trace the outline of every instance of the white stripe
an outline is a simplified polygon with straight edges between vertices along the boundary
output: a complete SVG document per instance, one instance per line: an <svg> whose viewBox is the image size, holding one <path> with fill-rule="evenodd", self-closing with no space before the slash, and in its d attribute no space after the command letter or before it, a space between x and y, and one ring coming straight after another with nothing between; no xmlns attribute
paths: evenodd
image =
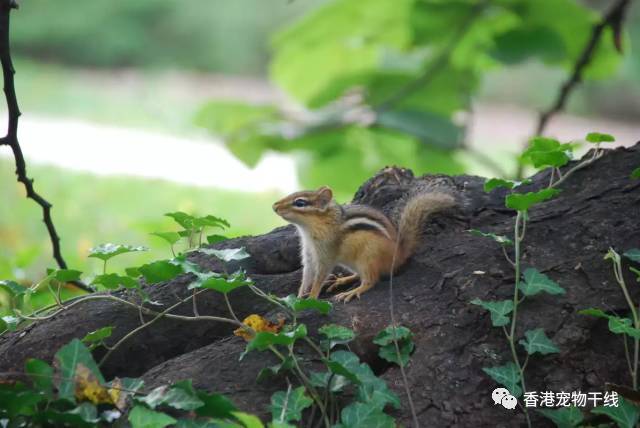
<svg viewBox="0 0 640 428"><path fill-rule="evenodd" d="M387 238L391 239L388 230L384 226L377 222L368 218L364 217L355 217L346 221L343 225L345 229L349 228L358 224L365 224L374 227L382 232Z"/></svg>

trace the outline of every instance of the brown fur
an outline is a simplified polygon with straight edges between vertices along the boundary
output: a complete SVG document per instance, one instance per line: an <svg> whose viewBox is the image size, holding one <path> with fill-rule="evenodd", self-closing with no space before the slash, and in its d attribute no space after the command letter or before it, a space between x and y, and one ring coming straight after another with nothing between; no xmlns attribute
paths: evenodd
<svg viewBox="0 0 640 428"><path fill-rule="evenodd" d="M303 276L298 295L317 298L328 276L336 265L343 265L361 278L361 284L357 288L337 295L336 299L346 302L372 288L381 276L402 265L412 254L420 239L421 224L429 215L455 205L453 197L443 193L428 193L418 195L410 199L401 212L398 230L383 213L373 208L360 205L347 205L342 207L333 201L331 188L322 187L315 191L296 192L275 203L273 207L277 214L286 220L296 225L301 238L301 253L303 265ZM335 281L330 290L353 281L358 277L353 275ZM397 246L399 251L394 258ZM398 243L398 232L401 238Z"/></svg>

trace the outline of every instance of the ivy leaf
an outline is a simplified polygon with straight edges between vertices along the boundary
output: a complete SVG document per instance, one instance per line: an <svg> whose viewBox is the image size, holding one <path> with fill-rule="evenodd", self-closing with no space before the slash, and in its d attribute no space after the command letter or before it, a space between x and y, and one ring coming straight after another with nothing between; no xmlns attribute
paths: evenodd
<svg viewBox="0 0 640 428"><path fill-rule="evenodd" d="M205 273L194 272L197 279L189 284L188 289L201 288L206 288L214 290L224 294L227 294L236 289L244 286L253 285L252 281L244 275L244 272L239 271L228 277L215 272Z"/></svg>
<svg viewBox="0 0 640 428"><path fill-rule="evenodd" d="M525 349L529 355L537 353L540 353L544 355L554 353L559 353L560 351L546 335L542 328L538 328L536 329L525 331L526 340L522 339L519 342Z"/></svg>
<svg viewBox="0 0 640 428"><path fill-rule="evenodd" d="M568 163L571 157L567 154L571 152L572 146L569 144L562 144L554 139L542 137L536 137L531 140L528 148L522 155L522 159L527 159L531 161L536 168L547 167L560 167Z"/></svg>
<svg viewBox="0 0 640 428"><path fill-rule="evenodd" d="M8 316L3 316L0 318L5 325L7 330L11 331L15 331L22 319L12 315L6 315Z"/></svg>
<svg viewBox="0 0 640 428"><path fill-rule="evenodd" d="M400 402L398 396L390 390L384 381L376 376L371 369L366 363L361 363L358 357L353 353L346 351L335 351L330 356L330 361L339 363L342 367L338 370L339 366L327 363L327 365L332 372L349 378L355 376L358 385L357 394L358 400L372 404L381 410L389 404L398 409L400 406Z"/></svg>
<svg viewBox="0 0 640 428"><path fill-rule="evenodd" d="M80 340L84 343L89 345L97 342L101 342L105 339L111 336L114 328L113 326L107 326L94 331L87 334Z"/></svg>
<svg viewBox="0 0 640 428"><path fill-rule="evenodd" d="M21 285L13 281L7 280L0 280L0 289L4 290L12 296L17 297L24 295L28 290L28 288Z"/></svg>
<svg viewBox="0 0 640 428"><path fill-rule="evenodd" d="M326 389L329 388L330 392L336 393L342 391L349 382L345 376L337 375L333 372L311 372L310 377L310 382L313 386ZM334 364L338 364L340 363L331 362ZM331 383L329 386L329 381Z"/></svg>
<svg viewBox="0 0 640 428"><path fill-rule="evenodd" d="M512 312L513 308L513 300L491 301L483 301L479 299L475 299L470 302L471 303L482 307L490 312L492 324L494 327L498 327L506 325L509 323L510 319L507 315Z"/></svg>
<svg viewBox="0 0 640 428"><path fill-rule="evenodd" d="M629 259L635 262L639 262L640 264L640 249L634 248L625 252L623 255Z"/></svg>
<svg viewBox="0 0 640 428"><path fill-rule="evenodd" d="M192 385L190 380L187 381L177 382L171 387L165 385L156 388L144 397L136 399L146 404L153 409L160 405L166 405L179 410L194 410L204 405L203 401L199 399Z"/></svg>
<svg viewBox="0 0 640 428"><path fill-rule="evenodd" d="M585 139L589 142L598 144L599 143L614 142L615 138L611 135L597 132L592 132L588 133Z"/></svg>
<svg viewBox="0 0 640 428"><path fill-rule="evenodd" d="M197 397L205 404L194 411L199 416L221 418L227 418L231 417L233 412L237 410L234 404L222 394L214 393L210 394L202 391L197 391Z"/></svg>
<svg viewBox="0 0 640 428"><path fill-rule="evenodd" d="M183 272L183 268L182 267L167 260L160 260L139 267L138 270L145 279L146 282L152 284L171 280Z"/></svg>
<svg viewBox="0 0 640 428"><path fill-rule="evenodd" d="M177 232L154 232L150 234L157 237L158 237L162 239L171 245L175 244L177 242L181 239L181 235Z"/></svg>
<svg viewBox="0 0 640 428"><path fill-rule="evenodd" d="M261 422L259 418L253 415L242 412L234 411L231 415L240 422L244 428L264 428L264 426Z"/></svg>
<svg viewBox="0 0 640 428"><path fill-rule="evenodd" d="M30 358L25 362L25 371L31 380L34 386L37 390L43 392L48 397L52 397L53 385L53 369L49 364L42 360Z"/></svg>
<svg viewBox="0 0 640 428"><path fill-rule="evenodd" d="M185 230L193 230L194 226L195 217L181 211L166 213L165 216L170 217Z"/></svg>
<svg viewBox="0 0 640 428"><path fill-rule="evenodd" d="M198 228L209 227L217 227L223 229L230 227L230 224L225 220L212 215L205 215L207 216L193 218L193 225Z"/></svg>
<svg viewBox="0 0 640 428"><path fill-rule="evenodd" d="M100 384L104 384L105 381L88 348L79 339L73 339L70 343L59 349L55 356L55 366L58 372L58 394L59 398L66 399L75 403L75 375L78 364L85 366L97 379Z"/></svg>
<svg viewBox="0 0 640 428"><path fill-rule="evenodd" d="M320 343L323 348L327 350L331 350L337 345L349 343L351 341L355 338L355 332L349 328L345 327L335 324L327 324L319 328L319 333L326 337L326 339L322 339Z"/></svg>
<svg viewBox="0 0 640 428"><path fill-rule="evenodd" d="M406 366L413 351L415 346L412 340L413 334L408 328L401 326L396 327L388 326L376 335L373 342L381 347L378 354L382 358L388 361L402 366ZM394 337L398 343L399 357L394 341Z"/></svg>
<svg viewBox="0 0 640 428"><path fill-rule="evenodd" d="M222 235L214 234L210 235L209 234L206 238L208 243L210 244L214 244L227 240L228 238Z"/></svg>
<svg viewBox="0 0 640 428"><path fill-rule="evenodd" d="M284 361L278 364L268 367L261 369L257 377L258 382L264 381L272 377L278 376L280 374L292 369L293 367L293 360L291 357L287 356Z"/></svg>
<svg viewBox="0 0 640 428"><path fill-rule="evenodd" d="M582 422L584 418L581 411L578 407L573 406L569 407L565 407L557 409L542 409L537 411L553 422L557 428L573 428L579 426Z"/></svg>
<svg viewBox="0 0 640 428"><path fill-rule="evenodd" d="M98 275L92 280L92 285L101 285L108 289L112 290L117 289L121 286L130 289L139 287L139 284L137 280L131 277L111 273L109 274L104 274Z"/></svg>
<svg viewBox="0 0 640 428"><path fill-rule="evenodd" d="M516 181L499 178L492 178L487 180L484 184L484 191L489 192L496 188L505 188L510 190L520 186L524 184L530 184L532 180L528 179L521 181Z"/></svg>
<svg viewBox="0 0 640 428"><path fill-rule="evenodd" d="M623 428L635 428L640 416L640 410L638 406L620 397L617 408L612 406L610 407L600 406L591 410L591 413L605 415L617 423L618 427Z"/></svg>
<svg viewBox="0 0 640 428"><path fill-rule="evenodd" d="M509 238L505 236L501 235L497 235L493 233L487 232L483 232L479 230L475 229L468 230L472 235L489 238L502 245L509 246L513 246L513 241Z"/></svg>
<svg viewBox="0 0 640 428"><path fill-rule="evenodd" d="M173 418L166 414L149 409L143 406L135 406L129 414L128 420L131 424L132 428L163 428L169 425L176 423L176 419Z"/></svg>
<svg viewBox="0 0 640 428"><path fill-rule="evenodd" d="M277 300L289 308L297 313L306 310L315 310L324 315L328 314L332 308L332 304L326 301L310 298L304 298L306 299L299 298L294 295L289 295L284 298L278 298Z"/></svg>
<svg viewBox="0 0 640 428"><path fill-rule="evenodd" d="M147 251L148 248L141 246L134 246L118 244L106 243L90 249L89 257L97 258L101 260L106 261L112 258L121 254L129 253L134 252Z"/></svg>
<svg viewBox="0 0 640 428"><path fill-rule="evenodd" d="M297 340L307 336L307 327L303 324L299 324L294 331L282 332L276 334L269 332L258 332L255 336L247 345L245 352L245 354L250 351L255 349L256 350L262 351L273 345L279 345L288 346L293 344Z"/></svg>
<svg viewBox="0 0 640 428"><path fill-rule="evenodd" d="M640 167L639 167L635 169L634 169L631 174L630 177L634 179L640 179Z"/></svg>
<svg viewBox="0 0 640 428"><path fill-rule="evenodd" d="M532 296L542 292L554 295L565 294L566 291L546 275L533 268L528 268L524 271L523 280L519 283L519 287L525 296Z"/></svg>
<svg viewBox="0 0 640 428"><path fill-rule="evenodd" d="M513 193L507 196L505 200L505 205L509 208L519 211L527 211L532 206L536 204L552 198L561 192L559 189L552 188L548 188L536 192L520 193Z"/></svg>
<svg viewBox="0 0 640 428"><path fill-rule="evenodd" d="M371 403L364 403L356 402L342 409L341 414L341 424L337 426L344 428L395 428L396 424L393 418L386 414L380 409Z"/></svg>
<svg viewBox="0 0 640 428"><path fill-rule="evenodd" d="M608 321L608 327L611 332L615 334L624 334L640 339L640 329L637 329L632 326L632 321L627 318L621 318L617 316L607 314L599 308L589 308L578 311L579 314L592 316L609 320Z"/></svg>
<svg viewBox="0 0 640 428"><path fill-rule="evenodd" d="M57 270L52 270L47 274L51 279L56 280L60 282L65 282L76 281L80 280L80 277L82 273L81 271L69 269L59 269Z"/></svg>
<svg viewBox="0 0 640 428"><path fill-rule="evenodd" d="M300 421L302 417L302 411L313 403L313 400L306 395L304 386L301 386L291 391L279 391L273 394L271 398L271 411L273 420L286 422L293 421Z"/></svg>
<svg viewBox="0 0 640 428"><path fill-rule="evenodd" d="M243 246L242 248L221 249L221 250L206 248L202 248L198 250L203 253L209 255L213 255L219 259L225 262L236 261L242 260L250 257L250 253L247 253Z"/></svg>
<svg viewBox="0 0 640 428"><path fill-rule="evenodd" d="M498 383L506 387L513 396L517 398L522 394L522 390L519 384L520 380L518 367L516 366L514 362L510 362L502 366L490 367L481 368L482 370Z"/></svg>

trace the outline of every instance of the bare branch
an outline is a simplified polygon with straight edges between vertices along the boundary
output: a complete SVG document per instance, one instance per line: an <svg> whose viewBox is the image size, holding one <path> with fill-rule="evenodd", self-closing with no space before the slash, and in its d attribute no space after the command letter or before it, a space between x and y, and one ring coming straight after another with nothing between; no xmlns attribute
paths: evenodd
<svg viewBox="0 0 640 428"><path fill-rule="evenodd" d="M17 8L16 0L0 0L0 56L0 60L2 67L5 94L8 112L8 124L6 136L0 139L0 145L8 145L12 150L15 160L17 180L25 186L27 197L33 199L42 209L43 217L52 245L54 258L60 268L65 269L67 265L61 253L60 240L52 220L51 213L52 205L33 189L33 180L27 176L26 164L23 153L17 138L19 116L21 115L17 100L14 83L14 76L15 72L10 53L9 30L11 8ZM91 291L88 287L80 283L73 283L87 291Z"/></svg>

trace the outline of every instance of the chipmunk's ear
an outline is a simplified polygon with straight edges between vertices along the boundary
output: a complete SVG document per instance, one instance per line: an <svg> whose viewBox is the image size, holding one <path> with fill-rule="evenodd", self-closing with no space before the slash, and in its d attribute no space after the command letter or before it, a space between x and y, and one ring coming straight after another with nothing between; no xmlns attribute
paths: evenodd
<svg viewBox="0 0 640 428"><path fill-rule="evenodd" d="M316 192L318 196L318 200L322 202L323 205L326 205L330 203L333 197L333 193L331 189L327 186L321 186Z"/></svg>

